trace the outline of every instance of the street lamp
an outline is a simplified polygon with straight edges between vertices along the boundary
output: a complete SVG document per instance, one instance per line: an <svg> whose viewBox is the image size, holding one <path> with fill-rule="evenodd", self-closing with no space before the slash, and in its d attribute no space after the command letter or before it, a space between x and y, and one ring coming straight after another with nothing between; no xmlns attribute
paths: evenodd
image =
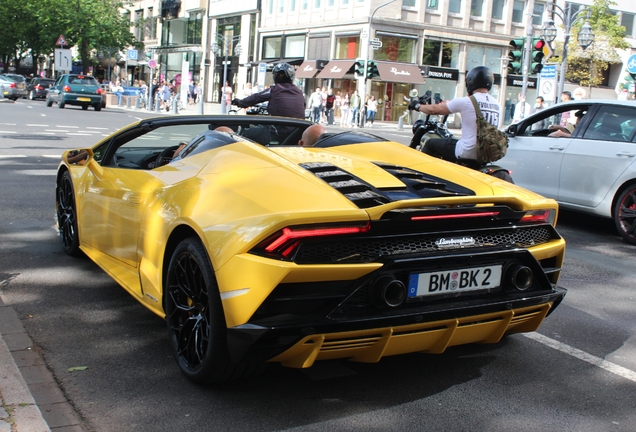
<svg viewBox="0 0 636 432"><path fill-rule="evenodd" d="M234 47L234 54L238 56L241 52L242 48L240 42L240 35L235 36L219 34L215 34L216 38L218 42L213 43L212 50L217 56L220 55L224 55L224 65L223 80L221 86L221 113L226 115L226 105L224 101L225 84L227 80L228 57L232 45L236 40L236 44Z"/></svg>
<svg viewBox="0 0 636 432"><path fill-rule="evenodd" d="M566 10L553 3L547 3L547 12L558 16L562 21L565 27L565 35L563 51L561 62L561 68L557 92L558 92L558 102L561 102L561 95L564 88L565 76L567 68L567 58L571 27L579 20L586 19L585 23L581 28L577 36L578 42L582 49L584 50L592 44L594 40L594 33L588 21L590 14L590 9L582 8L578 11L572 14L572 3L567 3ZM557 30L553 20L546 20L542 27L542 38L549 43L553 42L556 38Z"/></svg>
<svg viewBox="0 0 636 432"><path fill-rule="evenodd" d="M106 46L100 46L100 50L98 56L100 59L104 59L104 54L105 52L108 56L108 74L107 79L110 83L111 79L111 73L110 75L111 67L111 62L112 54L119 51L120 50L116 47Z"/></svg>

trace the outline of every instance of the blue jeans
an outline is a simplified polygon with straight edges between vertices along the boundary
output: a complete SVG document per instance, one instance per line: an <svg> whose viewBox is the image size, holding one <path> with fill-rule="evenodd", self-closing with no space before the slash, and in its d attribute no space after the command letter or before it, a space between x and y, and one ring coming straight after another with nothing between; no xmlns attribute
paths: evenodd
<svg viewBox="0 0 636 432"><path fill-rule="evenodd" d="M374 122L376 112L374 111L368 111L367 114L367 121L370 121L372 125Z"/></svg>
<svg viewBox="0 0 636 432"><path fill-rule="evenodd" d="M112 92L117 96L118 104L118 105L122 106L122 102L123 92Z"/></svg>
<svg viewBox="0 0 636 432"><path fill-rule="evenodd" d="M359 108L353 108L352 111L352 125L358 125L358 120Z"/></svg>
<svg viewBox="0 0 636 432"><path fill-rule="evenodd" d="M313 121L316 123L320 123L321 117L322 106L318 106L316 107L312 107L312 113Z"/></svg>

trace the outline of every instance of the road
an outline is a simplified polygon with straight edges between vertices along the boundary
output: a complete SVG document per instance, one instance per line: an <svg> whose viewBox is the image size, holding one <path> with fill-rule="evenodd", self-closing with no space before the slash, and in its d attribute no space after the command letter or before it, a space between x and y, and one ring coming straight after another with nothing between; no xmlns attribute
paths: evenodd
<svg viewBox="0 0 636 432"><path fill-rule="evenodd" d="M67 257L61 249L54 226L54 172L63 149L87 146L109 133L148 113L110 109L98 113L91 110L46 108L43 102L20 101L0 106L0 284L59 385L84 422L85 431L281 431L417 431L636 431L636 279L634 270L635 247L622 243L610 220L561 212L559 230L569 244L560 284L569 290L563 303L535 334L509 336L499 344L455 347L440 355L413 354L386 358L374 365L340 361L322 362L307 370L287 369L275 364L255 379L212 388L193 385L180 374L168 345L165 323L134 300L89 260ZM410 133L377 127L373 132L406 143ZM68 372L74 366L88 366L84 371Z"/></svg>

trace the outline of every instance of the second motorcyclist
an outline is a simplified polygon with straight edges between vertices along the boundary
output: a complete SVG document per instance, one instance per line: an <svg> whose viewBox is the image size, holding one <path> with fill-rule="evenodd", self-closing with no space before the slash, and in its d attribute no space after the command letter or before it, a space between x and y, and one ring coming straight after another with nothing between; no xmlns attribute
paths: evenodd
<svg viewBox="0 0 636 432"><path fill-rule="evenodd" d="M483 116L490 124L498 126L501 113L501 108L496 98L487 93L493 86L494 78L492 71L483 65L471 69L466 76L466 84L468 96L454 99L445 103L432 104L425 104L418 100L413 100L409 105L409 109L432 115L445 115L453 113L461 113L462 125L462 136L459 140L455 138L437 138L429 139L422 150L426 154L456 163L462 159L477 160L476 144L477 140L477 126L475 109L469 97L474 95Z"/></svg>

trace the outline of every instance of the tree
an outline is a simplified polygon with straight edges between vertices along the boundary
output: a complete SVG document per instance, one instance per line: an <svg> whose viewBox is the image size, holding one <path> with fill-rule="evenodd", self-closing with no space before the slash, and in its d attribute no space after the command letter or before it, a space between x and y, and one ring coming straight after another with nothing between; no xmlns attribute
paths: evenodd
<svg viewBox="0 0 636 432"><path fill-rule="evenodd" d="M625 39L626 29L620 25L618 17L610 11L610 6L616 6L615 2L611 0L596 0L589 8L589 16L588 21L594 32L595 36L593 44L584 50L579 45L576 37L571 38L568 48L568 67L566 75L566 79L584 86L592 87L600 85L603 81L603 72L608 69L610 64L622 62L616 51L618 49L626 49L630 47ZM572 26L571 35L577 35L586 20L581 18Z"/></svg>

